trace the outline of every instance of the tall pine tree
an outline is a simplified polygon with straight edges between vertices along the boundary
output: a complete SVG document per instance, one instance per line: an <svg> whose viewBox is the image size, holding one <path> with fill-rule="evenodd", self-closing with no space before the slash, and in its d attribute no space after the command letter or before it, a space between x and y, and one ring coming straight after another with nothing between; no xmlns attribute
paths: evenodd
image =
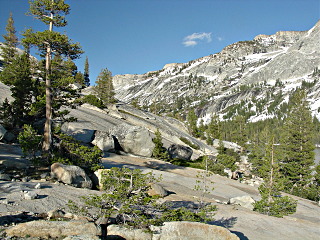
<svg viewBox="0 0 320 240"><path fill-rule="evenodd" d="M273 136L268 136L265 143L265 152L261 160L261 166L260 173L265 181L259 186L259 191L261 196L261 200L257 201L254 205L254 210L267 215L279 217L283 217L284 215L293 214L296 210L297 202L291 198L287 196L281 196L280 192L283 188L283 184L284 182L279 170L280 169L278 156L277 152L276 147Z"/></svg>
<svg viewBox="0 0 320 240"><path fill-rule="evenodd" d="M51 149L52 141L51 125L52 119L52 92L51 88L52 80L51 63L53 55L58 55L68 57L71 59L77 59L82 52L79 44L72 43L66 35L53 31L53 26L58 27L63 27L67 25L65 15L69 14L70 6L63 1L65 0L35 0L29 1L30 7L30 15L48 25L48 30L34 33L30 28L24 34L25 38L23 42L27 45L32 45L37 47L40 52L40 56L45 57L45 77L46 85L45 83L46 95L46 120L44 130L44 135L43 150L48 153Z"/></svg>
<svg viewBox="0 0 320 240"><path fill-rule="evenodd" d="M283 152L283 156L281 169L283 174L287 180L286 190L297 195L302 195L303 189L307 187L310 183L312 178L311 172L312 172L311 166L314 165L314 161L315 155L314 151L315 147L313 140L314 140L314 133L312 117L306 98L306 93L302 90L298 89L294 94L290 100L289 104L291 106L287 117L285 120L281 140L281 144Z"/></svg>

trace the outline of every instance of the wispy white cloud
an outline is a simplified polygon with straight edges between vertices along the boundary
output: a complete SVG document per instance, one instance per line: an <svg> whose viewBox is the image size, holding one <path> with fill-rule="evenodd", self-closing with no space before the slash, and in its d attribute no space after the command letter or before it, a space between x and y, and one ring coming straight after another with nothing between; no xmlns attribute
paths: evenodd
<svg viewBox="0 0 320 240"><path fill-rule="evenodd" d="M217 40L221 42L222 41L224 40L223 37L219 37L221 36L217 37Z"/></svg>
<svg viewBox="0 0 320 240"><path fill-rule="evenodd" d="M208 43L212 41L211 34L212 33L208 33L202 32L204 33L194 33L185 37L183 40L182 44L186 47L193 46L197 45L200 41L204 41L208 42Z"/></svg>

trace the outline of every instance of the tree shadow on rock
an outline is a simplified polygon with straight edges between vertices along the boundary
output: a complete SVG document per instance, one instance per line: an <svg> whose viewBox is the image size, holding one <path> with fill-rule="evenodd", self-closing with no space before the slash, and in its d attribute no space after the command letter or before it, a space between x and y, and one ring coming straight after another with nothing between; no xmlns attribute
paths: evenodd
<svg viewBox="0 0 320 240"><path fill-rule="evenodd" d="M107 235L105 239L108 240L126 240L126 239L118 235Z"/></svg>
<svg viewBox="0 0 320 240"><path fill-rule="evenodd" d="M237 221L237 217L224 218L223 216L223 218L213 221L210 222L210 224L220 226L226 228L232 228L235 224Z"/></svg>
<svg viewBox="0 0 320 240"><path fill-rule="evenodd" d="M26 212L22 212L22 213L10 215L0 216L0 226L9 225L21 223L37 220L39 220L43 218L40 216L34 215L31 213Z"/></svg>
<svg viewBox="0 0 320 240"><path fill-rule="evenodd" d="M171 170L178 169L185 169L185 167L184 166L180 166L173 164L172 163L158 160L155 161L151 160L147 161L149 162L144 162L145 165L149 168L150 168L161 171Z"/></svg>
<svg viewBox="0 0 320 240"><path fill-rule="evenodd" d="M245 236L242 232L234 231L229 231L232 233L238 236L240 240L249 240L249 238Z"/></svg>

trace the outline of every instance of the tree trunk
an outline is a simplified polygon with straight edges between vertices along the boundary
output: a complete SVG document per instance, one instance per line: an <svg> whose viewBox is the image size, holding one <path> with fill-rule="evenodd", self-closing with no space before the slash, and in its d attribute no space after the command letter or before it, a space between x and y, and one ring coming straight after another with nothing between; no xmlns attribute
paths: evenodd
<svg viewBox="0 0 320 240"><path fill-rule="evenodd" d="M51 149L52 141L51 125L52 113L52 106L51 85L51 81L50 77L51 69L51 54L52 52L50 44L48 43L46 55L46 119L44 129L44 140L42 148L44 152L49 153ZM53 22L51 21L49 25L49 31L52 31L53 27ZM53 19L53 14L52 12L50 18ZM53 0L51 1L54 2Z"/></svg>

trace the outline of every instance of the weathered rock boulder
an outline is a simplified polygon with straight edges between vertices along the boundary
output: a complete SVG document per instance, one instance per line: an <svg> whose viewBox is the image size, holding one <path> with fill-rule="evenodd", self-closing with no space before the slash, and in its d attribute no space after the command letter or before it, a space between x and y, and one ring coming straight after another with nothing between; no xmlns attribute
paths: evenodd
<svg viewBox="0 0 320 240"><path fill-rule="evenodd" d="M105 173L110 170L108 169L98 169L98 170L94 172L94 176L92 177L94 185L97 186L98 189L102 189L103 187L102 181L101 181L104 174Z"/></svg>
<svg viewBox="0 0 320 240"><path fill-rule="evenodd" d="M126 239L127 240L152 240L152 233L146 232L145 230L141 229L130 229L116 225L109 225L107 229L107 239L110 240Z"/></svg>
<svg viewBox="0 0 320 240"><path fill-rule="evenodd" d="M24 223L19 224L13 227L6 230L6 234L11 237L24 237L28 236L36 238L54 239L57 238L62 239L63 236L74 236L83 235L95 237L94 236L100 235L100 230L96 227L94 223L85 221L50 221L40 220L38 221L32 221Z"/></svg>
<svg viewBox="0 0 320 240"><path fill-rule="evenodd" d="M91 189L92 187L92 182L83 169L77 166L67 165L66 165L59 163L55 163L51 165L51 175L52 177L57 179L57 180L72 186L80 188L87 188Z"/></svg>
<svg viewBox="0 0 320 240"><path fill-rule="evenodd" d="M184 160L190 160L193 153L193 150L189 147L181 145L176 144L172 144L168 149L168 152L171 158L176 158Z"/></svg>
<svg viewBox="0 0 320 240"><path fill-rule="evenodd" d="M114 151L115 149L115 143L114 136L108 133L100 131L96 131L94 138L94 139L92 142L92 144L96 145L98 148L105 152L110 151Z"/></svg>
<svg viewBox="0 0 320 240"><path fill-rule="evenodd" d="M167 190L165 189L160 185L156 183L152 183L150 186L150 188L148 192L148 195L153 196L165 197L166 196L169 194Z"/></svg>
<svg viewBox="0 0 320 240"><path fill-rule="evenodd" d="M154 146L155 146L152 140L152 137L150 133L146 128L138 126L134 126L126 124L122 124L117 126L110 130L110 134L111 134L116 137L117 140L120 146L125 152L130 153L136 155L147 157L151 157Z"/></svg>
<svg viewBox="0 0 320 240"><path fill-rule="evenodd" d="M180 222L165 222L163 226L154 228L156 229L160 229L160 234L153 234L153 240L177 240L175 239L192 240L196 239L199 240L240 240L236 235L232 233L227 229L219 226L204 224L205 223L191 222L184 221Z"/></svg>
<svg viewBox="0 0 320 240"><path fill-rule="evenodd" d="M0 123L0 139L1 141L4 137L7 131Z"/></svg>
<svg viewBox="0 0 320 240"><path fill-rule="evenodd" d="M112 225L108 226L108 239L115 239L138 240L175 240L179 239L188 240L209 240L240 240L236 235L232 233L227 229L219 226L211 225L195 222L188 222L184 221L182 222L165 222L163 226L158 227L152 226L151 229L155 233L149 233L139 229L132 230L122 227L116 225Z"/></svg>
<svg viewBox="0 0 320 240"><path fill-rule="evenodd" d="M24 193L24 199L29 200L33 200L38 198L38 196L37 192L33 191L28 191Z"/></svg>
<svg viewBox="0 0 320 240"><path fill-rule="evenodd" d="M228 200L228 204L240 205L241 206L248 209L253 210L254 206L252 205L256 202L255 201L251 196L245 195L246 196L242 196L231 198Z"/></svg>

